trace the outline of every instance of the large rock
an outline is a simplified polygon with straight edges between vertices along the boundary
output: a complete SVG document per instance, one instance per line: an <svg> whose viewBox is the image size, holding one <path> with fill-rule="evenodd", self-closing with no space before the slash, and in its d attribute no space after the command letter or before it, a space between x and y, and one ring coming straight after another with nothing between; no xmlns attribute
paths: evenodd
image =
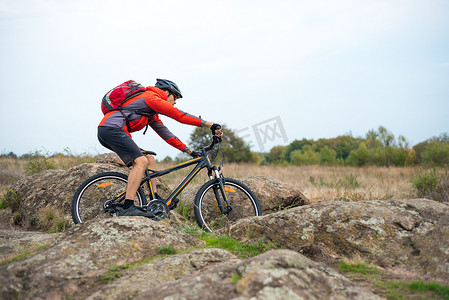
<svg viewBox="0 0 449 300"><path fill-rule="evenodd" d="M382 299L376 295L359 287L347 279L324 265L314 262L295 252L286 250L273 250L253 258L241 261L233 260L220 263L198 274L187 276L176 281L158 282L154 285L150 284L144 287L144 291L134 299L209 299L213 300L224 299L277 299L281 300L288 299Z"/></svg>
<svg viewBox="0 0 449 300"><path fill-rule="evenodd" d="M0 230L0 261L4 261L12 259L19 255L25 253L43 248L50 244L52 244L59 235L37 232L30 234L30 232L13 230Z"/></svg>
<svg viewBox="0 0 449 300"><path fill-rule="evenodd" d="M260 202L263 215L269 214L286 209L309 204L310 202L300 191L295 188L276 179L267 177L250 177L246 178L238 178L236 179L250 188L256 196ZM197 193L201 186L202 185L195 185L183 192L181 199L181 202L189 208L192 221L194 217L193 208L194 210L194 201Z"/></svg>
<svg viewBox="0 0 449 300"><path fill-rule="evenodd" d="M237 179L248 186L254 193L259 200L261 205L263 215L294 207L306 205L310 203L309 199L303 195L300 191L293 187L276 179L267 177L256 176L256 177L241 178Z"/></svg>
<svg viewBox="0 0 449 300"><path fill-rule="evenodd" d="M96 163L105 164L109 164L121 167L127 167L117 154L113 152L108 152L110 153L106 153L98 155L97 154L95 161Z"/></svg>
<svg viewBox="0 0 449 300"><path fill-rule="evenodd" d="M129 174L129 168L113 163L113 159L106 155L97 159L106 163L87 163L79 165L68 170L48 170L41 173L23 178L12 187L9 192L9 196L17 199L16 204L12 205L12 211L16 225L20 225L26 229L30 229L49 230L45 225L45 218L60 218L68 226L72 225L71 214L71 207L72 199L78 187L89 177L102 172L117 172L125 174ZM162 180L158 190L163 191L168 190ZM147 189L144 189L147 199L149 198Z"/></svg>
<svg viewBox="0 0 449 300"><path fill-rule="evenodd" d="M449 279L449 212L446 205L435 201L423 199L403 200L348 202L331 201L320 202L305 206L283 211L269 215L242 220L231 226L228 233L235 238L246 240L250 237L255 241L261 238L267 241L280 243L281 247L298 251L307 254L330 258L359 256L370 262L385 268L400 267L426 275Z"/></svg>
<svg viewBox="0 0 449 300"><path fill-rule="evenodd" d="M67 220L71 220L71 202L76 190L81 183L89 177L100 172L120 172L126 174L128 168L122 168L108 164L89 164L85 163L67 170L48 170L41 173L26 177L15 184L10 190L9 195L12 193L18 198L18 204L14 205L13 212L20 217L15 218L17 223L25 228L35 228L37 223L36 219L46 211L48 211Z"/></svg>
<svg viewBox="0 0 449 300"><path fill-rule="evenodd" d="M135 217L100 220L79 225L62 234L57 234L58 238L52 245L31 255L23 260L0 266L0 299L69 299L164 299L168 297L172 299L344 299L380 299L377 296L363 289L323 264L314 262L299 253L286 250L273 250L256 257L243 260L222 249L202 249L198 247L202 242L162 224ZM154 248L170 245L182 253L158 259ZM98 279L114 266L125 266L123 272L108 277L108 283ZM135 267L129 264L140 261Z"/></svg>
<svg viewBox="0 0 449 300"><path fill-rule="evenodd" d="M0 299L12 299L23 297L28 299L42 297L60 299L56 296L74 297L78 293L77 289L81 286L83 290L97 289L96 285L99 278L115 265L124 265L157 255L156 248L170 246L178 250L194 247L204 243L187 234L167 226L162 223L139 217L121 217L83 223L72 228L59 236L53 244L43 249L39 249L36 253L23 260L0 266Z"/></svg>
<svg viewBox="0 0 449 300"><path fill-rule="evenodd" d="M112 299L126 299L131 296L134 297L165 283L172 282L173 286L177 287L177 280L192 274L196 274L207 268L222 262L229 262L239 261L234 255L227 251L220 249L201 249L186 253L155 260L128 271L118 279L104 286L86 299L103 299L107 300ZM152 295L148 298L154 298L156 295Z"/></svg>

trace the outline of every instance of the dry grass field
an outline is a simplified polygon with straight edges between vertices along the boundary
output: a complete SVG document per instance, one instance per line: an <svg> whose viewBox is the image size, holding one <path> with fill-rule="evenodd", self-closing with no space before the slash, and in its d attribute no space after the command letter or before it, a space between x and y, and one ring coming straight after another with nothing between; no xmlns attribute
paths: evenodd
<svg viewBox="0 0 449 300"><path fill-rule="evenodd" d="M275 178L298 189L313 202L332 199L344 198L356 201L362 200L385 199L396 199L415 198L417 195L412 183L413 178L418 174L429 170L419 167L352 167L326 166L315 165L311 166L259 166L252 164L239 164L231 163L223 165L223 172L226 177L237 178L255 176L265 176ZM85 158L58 156L41 161L20 159L14 159L7 157L0 158L0 198L11 185L31 171L35 171L41 167L47 167L67 169L76 164L93 161L92 157ZM187 174L190 169L185 169L169 174L164 181L174 188ZM207 175L204 170L196 179L194 183L199 184L207 179ZM440 168L435 171L440 174L446 174L448 169ZM158 169L169 167L171 165L159 164Z"/></svg>
<svg viewBox="0 0 449 300"><path fill-rule="evenodd" d="M419 167L377 167L373 166L360 168L356 167L321 166L320 165L308 166L259 166L252 164L239 164L231 163L223 165L223 174L227 177L237 178L255 176L264 176L277 179L298 189L313 202L341 198L349 199L355 201L366 200L389 199L397 199L416 198L417 195L411 180L418 174L429 170ZM187 175L188 170L182 170L172 174L168 175L169 183L173 183L173 187L182 180L183 177ZM207 179L205 171L195 180L199 183ZM447 170L439 169L435 171L440 174L444 174ZM160 165L161 168L169 167L169 165Z"/></svg>
<svg viewBox="0 0 449 300"><path fill-rule="evenodd" d="M353 200L393 199L415 197L412 183L412 179L420 169L416 168L401 168L367 167L360 168L352 167L320 166L262 166L230 164L224 166L224 172L226 176L234 177L257 176L266 176L278 179L298 189L313 202L324 200L339 198L347 198Z"/></svg>

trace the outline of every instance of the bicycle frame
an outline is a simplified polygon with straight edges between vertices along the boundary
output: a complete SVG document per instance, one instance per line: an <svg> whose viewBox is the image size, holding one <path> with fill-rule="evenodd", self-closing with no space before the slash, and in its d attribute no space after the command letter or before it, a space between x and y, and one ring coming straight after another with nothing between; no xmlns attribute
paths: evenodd
<svg viewBox="0 0 449 300"><path fill-rule="evenodd" d="M217 188L214 188L214 192L216 196L221 212L227 215L232 209L229 203L224 187L222 178L217 167L212 165L207 155L202 156L159 171L147 169L145 172L145 177L141 181L140 185L147 184L150 192L150 201L155 199L154 190L151 181L151 179L159 177L195 164L197 164L184 179L173 191L165 201L167 206L171 204L172 202L183 190L203 168L207 168L209 178L212 179L216 178L219 181L220 191L219 195ZM225 205L223 205L221 198L223 198ZM222 197L218 197L221 193Z"/></svg>

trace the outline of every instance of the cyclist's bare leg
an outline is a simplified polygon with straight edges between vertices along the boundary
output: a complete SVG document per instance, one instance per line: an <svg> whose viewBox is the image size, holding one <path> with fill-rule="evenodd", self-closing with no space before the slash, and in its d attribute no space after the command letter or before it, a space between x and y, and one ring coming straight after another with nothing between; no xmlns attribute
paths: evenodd
<svg viewBox="0 0 449 300"><path fill-rule="evenodd" d="M142 179L148 166L148 159L143 156L141 156L137 158L132 162L132 167L128 177L127 191L125 197L127 199L134 199L136 195L138 189L140 185Z"/></svg>
<svg viewBox="0 0 449 300"><path fill-rule="evenodd" d="M150 155L146 155L146 157L148 161L148 168L154 170L156 169L156 161L154 157L155 156ZM160 181L156 178L153 178L151 181L152 186L155 193L157 192L157 185L159 182Z"/></svg>

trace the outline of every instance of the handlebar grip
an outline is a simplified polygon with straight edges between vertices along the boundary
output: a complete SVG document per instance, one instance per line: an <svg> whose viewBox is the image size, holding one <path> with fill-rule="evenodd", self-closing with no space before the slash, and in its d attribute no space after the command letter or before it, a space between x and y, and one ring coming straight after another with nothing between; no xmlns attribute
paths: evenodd
<svg viewBox="0 0 449 300"><path fill-rule="evenodd" d="M216 130L218 130L222 129L222 126L216 123L214 123L210 128L212 132L213 136L214 135Z"/></svg>

